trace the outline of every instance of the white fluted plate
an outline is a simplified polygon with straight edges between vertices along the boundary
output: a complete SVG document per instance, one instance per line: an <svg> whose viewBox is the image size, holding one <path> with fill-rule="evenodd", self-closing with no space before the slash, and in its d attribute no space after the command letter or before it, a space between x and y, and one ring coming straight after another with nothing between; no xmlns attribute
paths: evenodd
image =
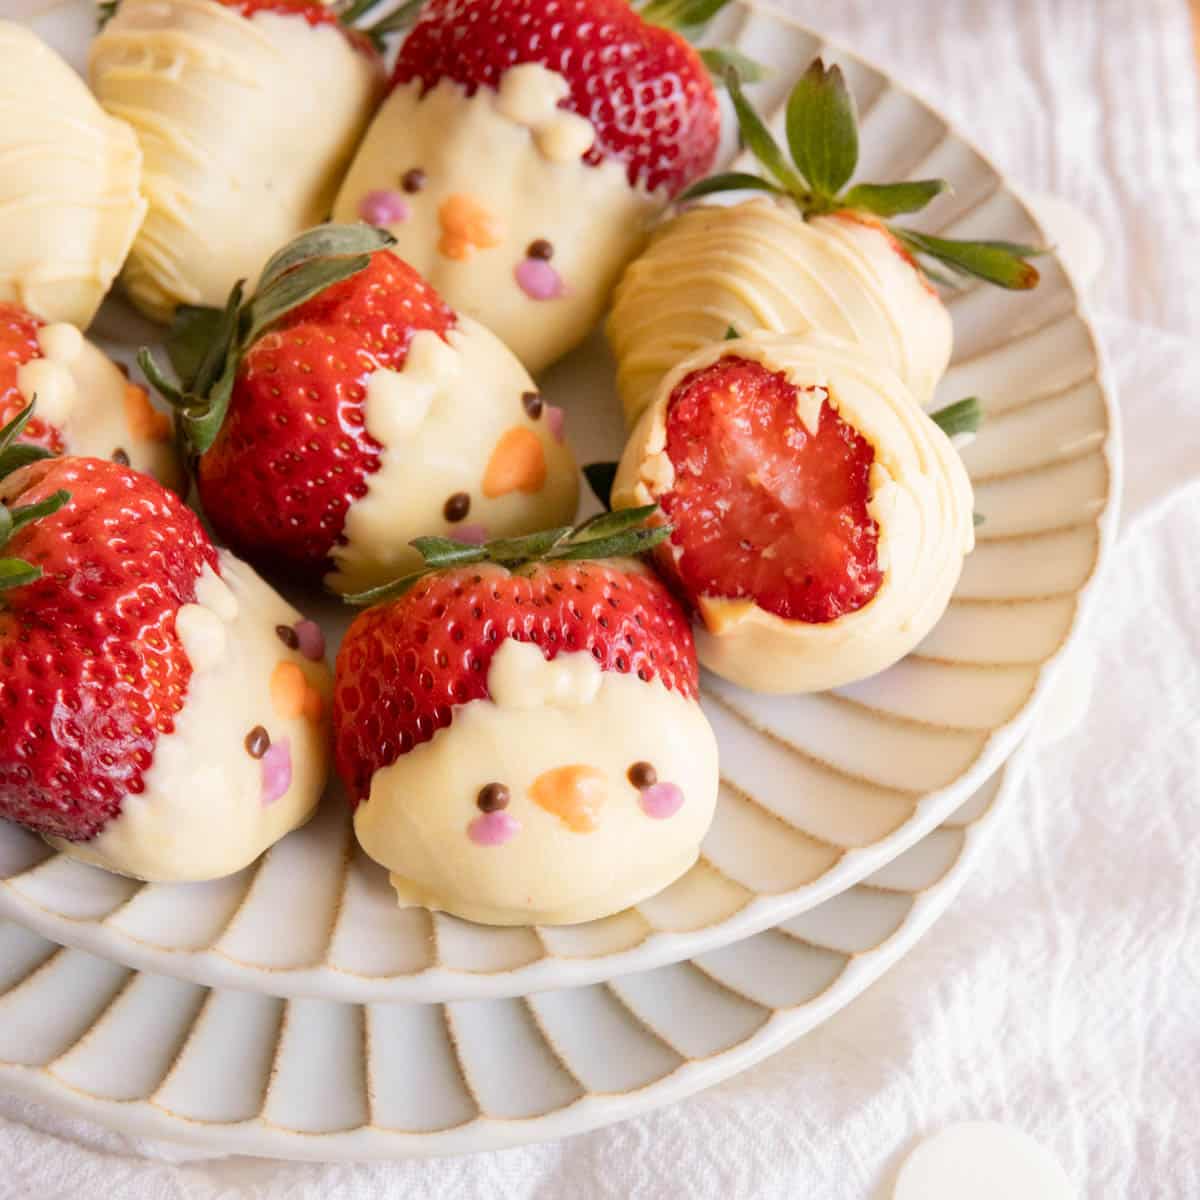
<svg viewBox="0 0 1200 1200"><path fill-rule="evenodd" d="M595 985L523 998L432 1004L381 1003L360 1005L223 990L134 971L78 950L60 948L16 923L0 923L0 1087L81 1114L128 1135L167 1139L216 1152L300 1159L339 1160L456 1154L569 1136L671 1103L747 1068L829 1018L903 955L952 901L1002 810L1011 806L1021 767L1005 767L940 827L867 880L779 927L691 960Z"/></svg>
<svg viewBox="0 0 1200 1200"><path fill-rule="evenodd" d="M982 432L964 453L986 521L946 616L915 653L887 672L831 694L790 698L755 696L709 678L704 703L720 741L724 781L715 822L696 868L667 891L616 916L576 927L491 929L395 904L383 872L354 848L343 803L333 795L314 824L286 839L254 866L226 880L200 885L142 885L69 861L14 827L0 825L0 916L117 962L206 984L346 1001L481 999L587 984L703 954L811 910L890 862L937 826L1001 764L1034 720L1035 708L1074 633L1116 523L1119 465L1114 401L1093 332L1064 265L1051 253L1039 260L1044 281L1031 295L974 285L948 298L957 336L954 361L940 392L945 401L978 394L988 415ZM881 72L767 9L741 2L726 10L713 34L776 68L755 90L779 130L789 86L819 51L841 63L861 105L864 179L946 176L956 187L924 217L928 231L1040 243L1044 235L1026 207L990 164L939 115ZM544 378L545 396L568 410L568 428L583 461L616 458L623 440L611 364L598 337ZM139 327L114 305L101 316L100 331L127 362ZM71 40L55 35L77 61L90 26L89 8L79 3Z"/></svg>

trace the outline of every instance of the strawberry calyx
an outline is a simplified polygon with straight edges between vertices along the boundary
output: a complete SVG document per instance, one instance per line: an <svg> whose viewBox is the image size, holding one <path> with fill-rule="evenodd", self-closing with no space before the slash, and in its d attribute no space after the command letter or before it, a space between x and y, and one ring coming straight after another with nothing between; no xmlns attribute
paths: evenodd
<svg viewBox="0 0 1200 1200"><path fill-rule="evenodd" d="M59 490L37 504L9 508L6 504L0 503L0 593L34 582L42 577L42 568L19 558L3 556L3 548L14 535L30 523L58 511L70 500L70 492ZM33 415L35 404L31 402L0 430L0 481L23 466L52 456L49 451L34 445L17 443L17 439Z"/></svg>
<svg viewBox="0 0 1200 1200"><path fill-rule="evenodd" d="M171 381L148 348L141 348L136 359L152 386L177 412L176 428L185 457L190 463L212 446L226 417L238 368L246 352L269 328L293 310L330 287L366 269L374 253L395 244L389 233L369 226L326 224L304 233L277 252L265 265L255 292L244 300L245 280L236 283L223 310L204 306L180 306L168 334L165 345L177 382Z"/></svg>
<svg viewBox="0 0 1200 1200"><path fill-rule="evenodd" d="M1029 259L1047 252L1042 248L1000 240L970 241L937 237L891 223L890 218L923 210L933 199L952 188L942 179L850 185L859 160L857 108L839 66L828 67L818 57L798 81L788 99L786 111L787 153L780 147L741 89L743 80L735 64L726 68L725 83L731 96L743 142L766 171L763 175L738 171L717 174L695 184L679 197L684 201L721 192L751 190L765 192L792 202L806 219L835 212L865 213L878 220L931 277L952 285L968 275L1010 290L1029 290L1037 285L1040 275Z"/></svg>
<svg viewBox="0 0 1200 1200"><path fill-rule="evenodd" d="M417 538L409 544L422 555L423 567L396 580L364 592L342 597L346 602L357 607L366 607L400 597L423 578L441 571L469 565L491 564L514 570L540 563L572 561L635 556L652 549L668 538L674 529L669 523L650 523L659 512L657 504L596 515L578 525L558 527L515 538L493 540L480 545L464 543L449 538L430 536Z"/></svg>

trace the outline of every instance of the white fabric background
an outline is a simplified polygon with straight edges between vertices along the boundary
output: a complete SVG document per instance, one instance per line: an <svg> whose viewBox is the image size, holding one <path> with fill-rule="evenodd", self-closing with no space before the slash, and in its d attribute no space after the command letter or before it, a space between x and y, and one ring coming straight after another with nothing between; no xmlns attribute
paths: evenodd
<svg viewBox="0 0 1200 1200"><path fill-rule="evenodd" d="M105 1196L109 1200L376 1200L384 1197L529 1200L720 1197L724 1200L885 1200L897 1163L918 1138L950 1122L981 1117L1013 1123L1046 1143L1077 1181L1080 1197L1194 1200L1200 1196L1200 486L1200 288L1200 113L1186 0L840 0L792 0L785 7L890 69L961 122L1011 176L1030 189L1059 193L1092 213L1104 232L1108 264L1093 299L1122 394L1127 452L1126 527L1082 654L1094 659L1098 685L1082 728L1037 756L1025 787L959 902L907 960L827 1026L751 1072L668 1110L566 1142L456 1160L381 1166L302 1166L241 1159L176 1165L138 1158L126 1141L15 1100L0 1098L0 1200Z"/></svg>

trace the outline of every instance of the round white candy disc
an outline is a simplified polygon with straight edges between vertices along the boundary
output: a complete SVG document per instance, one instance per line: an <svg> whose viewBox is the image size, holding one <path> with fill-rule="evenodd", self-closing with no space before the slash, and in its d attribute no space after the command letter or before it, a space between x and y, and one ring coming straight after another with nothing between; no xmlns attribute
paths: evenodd
<svg viewBox="0 0 1200 1200"><path fill-rule="evenodd" d="M922 1142L908 1157L898 1174L893 1200L1016 1200L1076 1200L1076 1191L1060 1165L1039 1143L1020 1131L996 1122L977 1121L952 1125Z"/></svg>

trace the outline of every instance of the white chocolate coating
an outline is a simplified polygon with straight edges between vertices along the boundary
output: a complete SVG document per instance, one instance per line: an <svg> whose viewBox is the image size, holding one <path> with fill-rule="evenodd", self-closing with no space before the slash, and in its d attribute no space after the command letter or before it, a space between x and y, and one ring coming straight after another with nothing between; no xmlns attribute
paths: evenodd
<svg viewBox="0 0 1200 1200"><path fill-rule="evenodd" d="M18 387L27 401L37 400L37 415L59 428L68 454L110 459L116 450L124 450L133 468L150 474L166 486L180 491L185 477L173 445L168 423L154 429L144 416L149 401L143 389L137 389L105 354L68 324L43 325L37 336L43 354L18 368Z"/></svg>
<svg viewBox="0 0 1200 1200"><path fill-rule="evenodd" d="M379 67L335 26L311 27L303 16L261 12L249 19L213 0L124 0L93 44L88 68L93 87L104 109L132 124L146 159L142 187L150 209L123 275L124 285L137 306L155 319L166 319L178 303L223 305L236 279L256 279L267 258L290 239L325 218L342 175L382 89Z"/></svg>
<svg viewBox="0 0 1200 1200"><path fill-rule="evenodd" d="M665 197L630 187L623 164L611 159L592 167L579 159L595 137L588 122L555 106L568 87L561 77L537 65L523 64L505 73L499 91L483 86L469 99L460 85L444 79L422 97L418 80L395 89L382 106L366 136L334 205L334 220L348 222L364 219L363 200L375 192L395 192L404 173L417 167L426 173L421 191L401 195L408 219L386 223L397 242L394 251L421 272L452 307L479 320L501 338L534 374L575 346L601 317L622 268L644 245L650 221L665 204ZM464 257L452 257L440 249L445 232L439 213L452 195L473 198L490 214L493 245L460 251ZM561 279L565 294L538 301L523 291L514 274L538 238L553 244L551 266Z"/></svg>
<svg viewBox="0 0 1200 1200"><path fill-rule="evenodd" d="M797 388L826 388L830 405L874 447L875 459L871 469L869 512L878 525L878 563L884 577L875 596L861 608L826 624L789 621L758 607L751 599L702 598L696 637L698 656L704 665L735 684L765 693L799 693L833 688L877 673L909 653L941 618L961 572L964 557L974 546L973 492L961 458L941 429L915 404L910 391L892 371L865 359L858 347L815 332L798 338L762 333L717 344L685 358L661 383L654 403L643 413L625 449L612 494L615 508L651 503L673 485L674 471L666 451L666 417L670 395L687 375L730 355L752 360L785 374Z"/></svg>
<svg viewBox="0 0 1200 1200"><path fill-rule="evenodd" d="M522 406L522 394L537 391L525 369L496 337L469 318L461 317L445 341L428 330L415 335L402 371L378 370L367 384L366 430L384 446L380 470L367 477L368 493L349 508L343 531L346 541L331 552L336 568L325 581L339 592L351 593L384 583L418 566L421 558L407 543L421 534L455 536L462 527L483 525L490 537L513 536L572 521L578 501L578 472L569 446L555 438L548 412L534 421ZM544 465L544 481L534 491L516 487L496 496L487 494L488 469L504 437L517 429L529 449L537 442ZM470 498L470 510L462 522L448 522L443 510L448 497L463 492Z"/></svg>
<svg viewBox="0 0 1200 1200"><path fill-rule="evenodd" d="M837 213L805 221L790 204L757 198L731 207L699 206L663 225L644 254L628 268L617 289L606 331L618 362L618 386L630 427L651 401L664 374L680 360L706 344L721 340L731 326L744 336L757 331L798 334L814 329L851 341L897 372L922 406L928 402L950 359L953 331L946 308L882 228L870 220Z"/></svg>
<svg viewBox="0 0 1200 1200"><path fill-rule="evenodd" d="M126 795L120 813L95 837L84 844L48 839L60 852L116 872L149 881L182 882L219 878L241 870L287 833L306 822L320 800L328 770L327 721L314 722L304 715L285 716L275 711L271 691L272 670L282 661L297 663L309 685L321 693L326 712L332 684L328 668L286 648L275 631L277 625L293 625L301 615L242 562L221 551L219 576L206 566L197 586L196 603L180 608L175 626L194 669L183 707L175 719L174 733L159 736L143 793ZM263 760L252 758L245 746L246 735L261 724L275 744L288 739L292 774L286 794L268 805L263 803Z"/></svg>
<svg viewBox="0 0 1200 1200"><path fill-rule="evenodd" d="M15 302L46 320L87 327L121 267L147 208L138 191L143 158L131 128L105 114L74 71L25 27L0 20L0 300Z"/></svg>
<svg viewBox="0 0 1200 1200"><path fill-rule="evenodd" d="M401 904L423 905L489 924L568 924L604 917L663 889L691 867L712 818L719 783L716 740L699 706L655 680L647 684L635 676L600 671L587 653L566 655L546 664L538 647L508 640L498 649L488 675L492 698L456 707L451 725L373 776L369 798L355 812L355 831L366 852L390 870ZM603 776L594 830L574 832L563 819L534 802L529 791L546 772L579 763ZM500 845L479 845L468 836L467 827L480 816L475 797L490 782L504 783L512 796L506 811L521 825L514 837ZM640 760L653 764L659 778L681 788L685 802L673 816L657 820L645 814L626 772Z"/></svg>

